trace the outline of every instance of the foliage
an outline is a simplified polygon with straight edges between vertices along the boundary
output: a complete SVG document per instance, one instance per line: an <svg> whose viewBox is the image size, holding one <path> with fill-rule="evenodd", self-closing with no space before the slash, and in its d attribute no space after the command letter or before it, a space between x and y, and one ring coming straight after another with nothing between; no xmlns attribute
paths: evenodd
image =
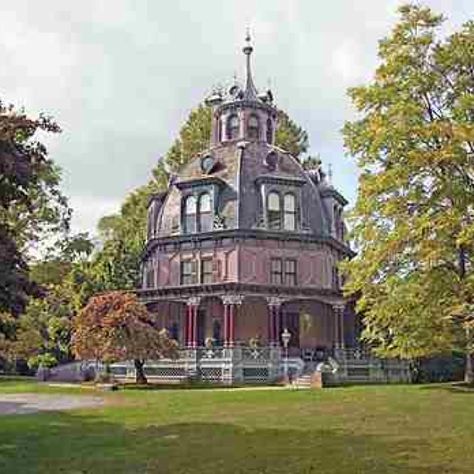
<svg viewBox="0 0 474 474"><path fill-rule="evenodd" d="M60 131L58 125L48 117L41 115L36 119L31 119L22 111L17 111L11 106L6 107L0 101L0 290L0 311L8 311L15 315L20 314L26 304L28 296L37 292L37 288L31 281L28 274L27 257L28 247L42 239L50 239L59 232L67 230L69 222L70 212L65 199L59 189L60 174L58 168L48 156L45 146L34 138L40 132L56 133Z"/></svg>
<svg viewBox="0 0 474 474"><path fill-rule="evenodd" d="M307 132L299 126L283 111L279 109L278 114L278 123L275 135L275 145L291 153L295 158L299 159L309 148L309 141Z"/></svg>
<svg viewBox="0 0 474 474"><path fill-rule="evenodd" d="M5 360L25 360L31 368L36 368L38 364L50 366L60 362L71 360L72 356L70 351L71 323L72 318L86 302L96 288L84 274L80 275L89 264L87 259L92 249L92 243L83 233L75 236L70 236L58 244L59 249L55 254L38 261L32 262L30 270L30 276L41 288L41 296L30 298L24 312L16 319L4 315L4 324L0 324L0 331L5 334L3 347L0 346L0 352Z"/></svg>
<svg viewBox="0 0 474 474"><path fill-rule="evenodd" d="M358 199L351 216L353 238L359 253L357 257L344 265L349 277L345 293L359 295L358 310L364 314L366 326L364 336L381 354L408 357L420 357L461 347L469 354L472 350L471 328L474 324L474 277L471 258L474 248L473 202L474 192L474 22L467 22L460 30L442 41L437 41L436 32L444 19L427 8L406 4L400 8L401 19L389 36L380 42L379 53L381 63L369 84L351 89L349 93L360 115L359 119L346 124L344 128L345 143L350 153L356 157L361 172Z"/></svg>
<svg viewBox="0 0 474 474"><path fill-rule="evenodd" d="M92 297L87 304L77 315L73 321L73 351L77 358L99 360L107 363L124 360L134 360L137 371L137 382L146 383L146 378L143 370L144 360L175 356L177 347L175 341L169 338L166 330L160 330L156 327L152 318L145 306L138 302L136 294L114 291Z"/></svg>

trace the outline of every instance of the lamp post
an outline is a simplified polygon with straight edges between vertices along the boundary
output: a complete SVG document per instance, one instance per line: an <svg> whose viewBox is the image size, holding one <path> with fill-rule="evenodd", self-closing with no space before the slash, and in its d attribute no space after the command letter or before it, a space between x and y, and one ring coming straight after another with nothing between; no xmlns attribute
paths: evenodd
<svg viewBox="0 0 474 474"><path fill-rule="evenodd" d="M288 380L288 345L291 338L291 333L287 330L289 329L285 328L281 335L281 338L284 346L285 352L284 374L285 380Z"/></svg>

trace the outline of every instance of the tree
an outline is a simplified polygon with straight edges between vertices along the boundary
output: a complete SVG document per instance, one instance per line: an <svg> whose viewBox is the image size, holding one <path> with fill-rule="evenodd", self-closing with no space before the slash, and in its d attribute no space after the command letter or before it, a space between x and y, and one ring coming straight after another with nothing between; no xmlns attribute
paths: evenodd
<svg viewBox="0 0 474 474"><path fill-rule="evenodd" d="M144 305L140 304L135 294L115 291L93 297L74 319L73 348L75 354L78 358L99 360L108 363L117 361L134 360L137 383L147 383L144 366L146 360L164 357L172 357L176 356L177 346L176 341L169 338L166 330L160 330L156 327L150 314Z"/></svg>
<svg viewBox="0 0 474 474"><path fill-rule="evenodd" d="M16 315L21 313L30 295L37 293L38 289L29 278L27 261L28 246L67 230L70 216L70 210L64 197L59 190L60 174L56 165L48 158L45 146L34 138L40 132L56 133L60 131L59 127L51 118L41 115L36 119L31 119L22 111L17 111L11 106L6 107L0 100L0 310Z"/></svg>
<svg viewBox="0 0 474 474"><path fill-rule="evenodd" d="M275 145L291 153L296 159L301 159L302 154L308 150L309 146L309 141L307 132L299 126L283 111L279 109L278 114L278 123L275 135Z"/></svg>
<svg viewBox="0 0 474 474"><path fill-rule="evenodd" d="M435 34L444 19L423 6L406 5L399 8L401 18L389 36L380 42L379 53L381 63L369 84L351 89L349 93L360 115L358 119L345 125L344 136L347 149L357 160L360 171L358 199L351 215L352 234L359 255L343 266L349 278L345 290L347 294L359 295L357 308L364 315L365 325L364 338L381 354L408 358L426 356L444 351L460 349L466 353L466 382L473 382L471 356L473 351L474 303L474 276L472 262L474 240L474 22L467 22L459 31L440 41Z"/></svg>
<svg viewBox="0 0 474 474"><path fill-rule="evenodd" d="M89 262L88 259L94 245L85 234L77 234L66 238L58 243L58 249L52 254L48 254L41 260L36 260L30 263L30 278L41 287L41 297L31 297L21 315L4 328L8 330L8 336L5 340L3 355L5 359L16 360L20 359L25 361L30 368L40 366L52 366L58 363L70 361L72 357L70 345L71 339L71 323L73 317L85 303L95 289L86 277L78 278L78 275Z"/></svg>

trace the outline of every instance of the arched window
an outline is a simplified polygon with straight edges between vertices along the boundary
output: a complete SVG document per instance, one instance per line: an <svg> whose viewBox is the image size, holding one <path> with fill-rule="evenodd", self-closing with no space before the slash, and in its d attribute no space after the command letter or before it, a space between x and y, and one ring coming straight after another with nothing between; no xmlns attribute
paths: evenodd
<svg viewBox="0 0 474 474"><path fill-rule="evenodd" d="M249 118L247 128L247 137L250 139L254 140L258 140L260 137L260 130L258 117L252 114Z"/></svg>
<svg viewBox="0 0 474 474"><path fill-rule="evenodd" d="M211 203L211 199L209 193L204 193L199 196L199 232L206 232L212 230L212 220Z"/></svg>
<svg viewBox="0 0 474 474"><path fill-rule="evenodd" d="M293 194L287 193L284 197L284 229L287 230L294 231L296 228L296 200Z"/></svg>
<svg viewBox="0 0 474 474"><path fill-rule="evenodd" d="M239 138L240 134L240 121L238 116L234 114L228 117L226 131L227 129L227 140L231 140Z"/></svg>
<svg viewBox="0 0 474 474"><path fill-rule="evenodd" d="M273 191L268 194L267 203L267 213L268 225L270 229L281 229L281 208L280 195L276 192Z"/></svg>
<svg viewBox="0 0 474 474"><path fill-rule="evenodd" d="M184 229L185 233L192 233L196 232L196 219L197 205L195 196L188 196L185 201L184 206Z"/></svg>
<svg viewBox="0 0 474 474"><path fill-rule="evenodd" d="M273 141L273 126L272 122L270 118L267 119L266 135L266 139L267 143L271 144Z"/></svg>

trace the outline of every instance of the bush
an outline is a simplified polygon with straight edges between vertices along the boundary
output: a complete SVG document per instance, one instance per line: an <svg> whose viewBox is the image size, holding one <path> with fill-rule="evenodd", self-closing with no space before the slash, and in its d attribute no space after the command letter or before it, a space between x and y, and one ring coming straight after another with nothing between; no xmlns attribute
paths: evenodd
<svg viewBox="0 0 474 474"><path fill-rule="evenodd" d="M415 383L422 383L445 382L462 380L464 376L465 359L463 354L454 352L452 354L442 355L435 357L427 358L418 360L414 365L412 371L412 378Z"/></svg>

